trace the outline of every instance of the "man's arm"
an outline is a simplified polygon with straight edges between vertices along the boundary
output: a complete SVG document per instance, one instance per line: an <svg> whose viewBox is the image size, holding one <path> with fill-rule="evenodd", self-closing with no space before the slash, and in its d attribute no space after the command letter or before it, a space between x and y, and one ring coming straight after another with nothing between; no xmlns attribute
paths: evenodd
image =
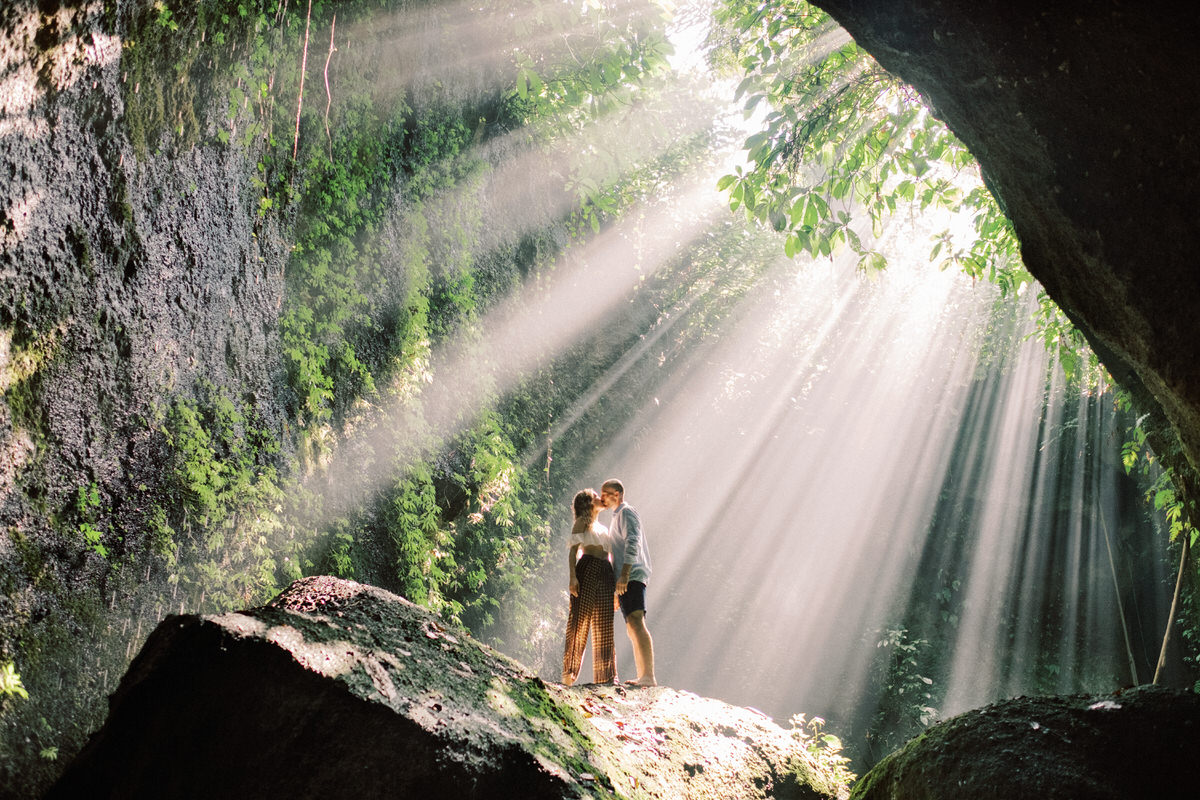
<svg viewBox="0 0 1200 800"><path fill-rule="evenodd" d="M632 508L626 507L623 511L624 528L626 537L624 555L624 564L627 565L638 560L640 552L640 541L641 537L640 518Z"/></svg>
<svg viewBox="0 0 1200 800"><path fill-rule="evenodd" d="M632 508L626 507L622 512L623 529L626 537L625 542L623 564L621 572L616 581L616 591L617 595L624 594L627 588L632 563L637 559L639 551L639 545L641 534L639 517Z"/></svg>

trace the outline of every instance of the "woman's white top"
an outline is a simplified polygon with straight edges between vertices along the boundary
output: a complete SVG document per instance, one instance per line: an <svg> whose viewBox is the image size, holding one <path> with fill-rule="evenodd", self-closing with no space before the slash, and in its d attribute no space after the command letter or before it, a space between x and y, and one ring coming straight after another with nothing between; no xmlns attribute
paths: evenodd
<svg viewBox="0 0 1200 800"><path fill-rule="evenodd" d="M598 522L594 522L590 528L580 533L570 533L568 543L568 548L575 546L600 546L607 552L611 552L612 542L607 527Z"/></svg>

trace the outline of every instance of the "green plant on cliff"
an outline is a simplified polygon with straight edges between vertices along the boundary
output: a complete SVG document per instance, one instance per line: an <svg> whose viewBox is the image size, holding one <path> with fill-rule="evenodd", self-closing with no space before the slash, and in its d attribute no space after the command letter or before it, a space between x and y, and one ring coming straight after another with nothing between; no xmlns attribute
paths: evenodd
<svg viewBox="0 0 1200 800"><path fill-rule="evenodd" d="M921 208L987 204L986 192L965 194L956 174L973 164L964 147L932 117L915 93L884 71L821 11L805 1L763 6L740 0L725 0L717 8L719 47L714 61L745 74L736 92L749 117L764 107L761 128L744 141L751 165L722 178L719 187L729 191L731 205L787 234L785 246L789 255L804 251L827 256L843 245L858 253L860 267L882 268L887 261L864 246L850 224L852 209L861 209L877 232L886 217L908 202L918 202ZM946 235L935 242L932 258L942 257L942 266L959 265L976 275L1006 266L954 248ZM991 242L1004 256L1015 247L1003 216L988 212L979 221L981 228L1004 237ZM1027 275L1010 275L1013 284L1028 281Z"/></svg>
<svg viewBox="0 0 1200 800"><path fill-rule="evenodd" d="M263 602L279 591L281 581L300 576L295 541L281 517L285 502L274 462L279 443L262 426L252 409L229 398L223 390L208 386L203 404L179 399L167 412L162 431L173 455L171 492L181 502L164 513L159 541L166 550L172 581L185 591L189 607L227 609Z"/></svg>
<svg viewBox="0 0 1200 800"><path fill-rule="evenodd" d="M515 56L517 71L515 84L505 97L513 117L546 142L570 137L579 140L569 151L569 186L580 202L574 213L572 235L599 231L603 220L618 213L615 188L624 173L636 167L638 147L636 142L586 134L589 128L613 116L647 111L662 97L657 94L657 79L666 71L673 48L664 31L666 12L656 1L641 0L615 14L596 13L585 4L566 13L562 23L570 32L570 53L587 53L586 58L571 57L555 61L545 54L519 47Z"/></svg>
<svg viewBox="0 0 1200 800"><path fill-rule="evenodd" d="M1149 445L1148 415L1142 415L1127 432L1127 438L1122 447L1122 462L1126 473L1140 475L1146 483L1145 496L1163 521L1171 547L1169 553L1179 552L1179 561L1176 594L1172 607L1177 616L1164 636L1169 640L1176 628L1181 639L1184 660L1194 668L1200 667L1200 605L1195 587L1200 575L1200 559L1196 559L1192 550L1200 541L1200 532L1192 522L1186 503L1177 491L1177 480L1171 468L1163 465ZM1128 393L1121 391L1116 394L1116 407L1127 412L1132 411L1132 401Z"/></svg>
<svg viewBox="0 0 1200 800"><path fill-rule="evenodd" d="M850 768L850 760L843 755L843 744L837 736L824 732L825 720L820 717L809 718L802 713L790 717L791 736L799 742L811 759L804 767L797 767L803 778L803 783L817 786L829 796L840 796L857 778Z"/></svg>
<svg viewBox="0 0 1200 800"><path fill-rule="evenodd" d="M934 703L933 679L926 674L931 641L915 635L904 626L891 625L877 632L875 646L878 654L872 666L873 682L880 688L877 709L870 722L865 738L873 757L869 760L874 761L925 729L935 719L937 712Z"/></svg>
<svg viewBox="0 0 1200 800"><path fill-rule="evenodd" d="M29 695L22 683L20 676L16 671L14 663L8 662L0 666L0 701L5 697L15 697L28 700Z"/></svg>
<svg viewBox="0 0 1200 800"><path fill-rule="evenodd" d="M108 551L103 542L103 531L95 527L96 519L96 514L100 509L101 502L98 485L93 481L88 487L80 486L77 491L75 506L76 513L81 520L78 529L86 544L87 548L104 558L108 558Z"/></svg>
<svg viewBox="0 0 1200 800"><path fill-rule="evenodd" d="M998 286L1005 297L1019 293L1034 281L1021 262L1018 242L1010 221L983 181L974 158L913 89L885 71L819 8L801 0L765 6L744 0L719 0L716 12L717 26L710 40L715 65L743 76L737 91L747 117L760 119L759 129L744 141L750 164L719 179L718 188L728 191L731 207L786 235L784 247L789 256L804 252L827 257L847 247L863 269L885 269L887 260L861 237L855 222L865 218L876 235L897 210L922 212L943 208L969 220L970 231L945 229L931 239L929 260L943 270L953 268ZM1056 356L1067 377L1095 385L1100 378L1098 362L1081 335L1039 287L1038 335Z"/></svg>

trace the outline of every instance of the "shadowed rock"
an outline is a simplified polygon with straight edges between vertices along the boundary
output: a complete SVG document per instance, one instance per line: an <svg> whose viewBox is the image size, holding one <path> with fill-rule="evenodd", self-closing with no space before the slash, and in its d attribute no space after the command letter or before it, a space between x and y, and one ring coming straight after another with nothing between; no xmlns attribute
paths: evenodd
<svg viewBox="0 0 1200 800"><path fill-rule="evenodd" d="M1200 694L1160 688L1143 687L1106 696L1083 695L1037 698L1017 698L963 714L935 726L880 763L854 786L854 800L1087 800L1184 800L1196 797L1200 781Z"/></svg>
<svg viewBox="0 0 1200 800"><path fill-rule="evenodd" d="M1028 269L1087 338L1110 371L1154 418L1152 442L1160 459L1177 468L1178 485L1189 498L1200 501L1200 321L1195 302L1200 293L1195 212L1200 202L1200 104L1190 100L1199 64L1200 15L1168 13L1164 4L1128 4L1117 0L1064 4L945 3L940 0L825 0L821 3L882 66L919 89L980 162L985 180L1015 226Z"/></svg>
<svg viewBox="0 0 1200 800"><path fill-rule="evenodd" d="M170 616L154 631L112 697L109 718L47 797L251 798L353 797L498 798L625 797L701 798L832 797L830 789L814 789L815 767L798 740L759 713L665 688L567 687L546 684L514 661L442 624L435 615L378 588L322 576L298 581L264 608L218 616Z"/></svg>

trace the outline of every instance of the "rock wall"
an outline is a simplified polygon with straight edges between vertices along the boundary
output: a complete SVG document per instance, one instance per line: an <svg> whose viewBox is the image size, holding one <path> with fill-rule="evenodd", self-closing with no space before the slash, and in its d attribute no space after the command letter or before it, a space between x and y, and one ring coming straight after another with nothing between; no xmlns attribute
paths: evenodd
<svg viewBox="0 0 1200 800"><path fill-rule="evenodd" d="M932 0L830 0L821 3L885 68L917 87L979 160L987 183L1014 223L1028 269L1085 335L1114 376L1132 391L1143 409L1155 412L1162 422L1155 446L1166 463L1174 465L1190 500L1200 499L1196 478L1200 455L1200 319L1194 310L1200 291L1195 213L1200 204L1200 106L1188 100L1199 65L1200 17L1171 13L1163 4L1133 5L1113 1L1056 7L966 6Z"/></svg>
<svg viewBox="0 0 1200 800"><path fill-rule="evenodd" d="M226 119L225 96L205 82L185 106L198 138L181 147L169 125L151 130L142 123L140 149L131 135L132 119L145 120L129 106L177 79L161 66L153 83L133 71L124 44L155 23L141 3L16 1L0 9L0 208L3 212L0 301L0 516L0 574L5 578L0 603L0 660L10 660L28 625L53 617L81 629L78 610L62 604L104 588L109 559L130 561L149 546L146 493L164 481L164 444L159 424L171 398L190 399L202 382L256 407L265 425L282 433L277 327L286 252L277 221L257 214L260 192L252 185L261 142L222 144L212 135L217 121Z"/></svg>

